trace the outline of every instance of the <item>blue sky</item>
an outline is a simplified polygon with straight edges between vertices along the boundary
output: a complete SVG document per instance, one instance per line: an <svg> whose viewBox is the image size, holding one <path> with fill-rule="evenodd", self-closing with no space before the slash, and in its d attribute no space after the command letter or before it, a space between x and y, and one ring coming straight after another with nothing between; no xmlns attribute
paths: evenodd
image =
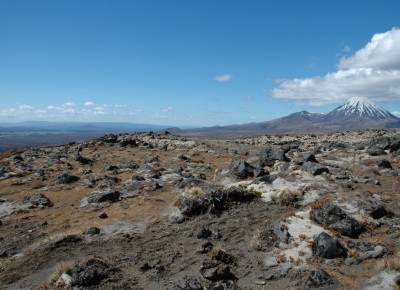
<svg viewBox="0 0 400 290"><path fill-rule="evenodd" d="M396 114L400 114L400 39L399 20L400 2L396 0L374 1L370 0L336 1L299 0L293 1L239 0L171 0L115 1L91 0L47 1L1 0L0 6L0 122L31 120L72 121L119 121L184 126L204 126L266 121L302 110L317 112L328 112L352 96L368 97Z"/></svg>

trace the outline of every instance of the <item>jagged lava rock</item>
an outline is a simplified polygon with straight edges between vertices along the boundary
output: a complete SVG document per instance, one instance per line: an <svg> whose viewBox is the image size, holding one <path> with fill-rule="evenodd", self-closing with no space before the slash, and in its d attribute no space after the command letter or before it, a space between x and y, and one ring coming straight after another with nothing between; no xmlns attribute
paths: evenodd
<svg viewBox="0 0 400 290"><path fill-rule="evenodd" d="M341 258L343 258L347 256L345 249L339 244L337 238L325 232L322 232L314 238L314 242L312 246L312 252L314 256L317 256L328 259Z"/></svg>
<svg viewBox="0 0 400 290"><path fill-rule="evenodd" d="M290 160L285 154L284 150L280 148L269 147L260 151L259 156L259 163L261 167L268 166L273 166L276 161L280 161L289 162Z"/></svg>
<svg viewBox="0 0 400 290"><path fill-rule="evenodd" d="M319 224L330 228L337 231L343 235L353 238L357 238L365 230L362 224L353 218L349 216L340 208L336 205L329 203L323 203L316 206L311 207L310 215L311 219Z"/></svg>
<svg viewBox="0 0 400 290"><path fill-rule="evenodd" d="M340 285L339 284L337 280L330 275L325 271L321 269L317 268L318 269L313 270L308 277L305 283L305 289L318 289L331 290L338 289Z"/></svg>

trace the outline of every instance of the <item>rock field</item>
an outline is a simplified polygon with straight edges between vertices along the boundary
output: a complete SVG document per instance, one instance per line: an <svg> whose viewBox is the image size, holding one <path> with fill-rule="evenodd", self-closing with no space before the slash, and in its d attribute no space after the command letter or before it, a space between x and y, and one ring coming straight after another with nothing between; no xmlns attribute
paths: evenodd
<svg viewBox="0 0 400 290"><path fill-rule="evenodd" d="M81 143L7 151L0 154L0 289L219 289L400 289L400 130L368 130L361 132L347 132L324 135L273 136L233 139L205 139L176 136L167 133L147 133L108 135Z"/></svg>

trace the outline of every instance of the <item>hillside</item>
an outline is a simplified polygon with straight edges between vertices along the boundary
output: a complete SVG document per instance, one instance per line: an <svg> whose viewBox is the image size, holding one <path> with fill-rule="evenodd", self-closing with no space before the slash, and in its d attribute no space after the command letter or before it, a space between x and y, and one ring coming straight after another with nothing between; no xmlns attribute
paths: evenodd
<svg viewBox="0 0 400 290"><path fill-rule="evenodd" d="M0 155L0 288L17 289L199 289L391 289L400 284L399 250L400 200L400 130L368 130L363 132L352 132L318 135L266 136L225 140L187 138L166 134L145 133L110 135L78 143L5 152ZM304 113L299 118L313 118Z"/></svg>

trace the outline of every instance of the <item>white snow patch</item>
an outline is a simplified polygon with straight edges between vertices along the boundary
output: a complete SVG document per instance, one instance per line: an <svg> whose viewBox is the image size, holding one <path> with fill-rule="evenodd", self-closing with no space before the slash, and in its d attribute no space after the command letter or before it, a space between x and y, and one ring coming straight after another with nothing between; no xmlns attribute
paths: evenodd
<svg viewBox="0 0 400 290"><path fill-rule="evenodd" d="M396 285L395 280L400 276L400 272L399 272L392 270L385 270L380 273L374 276L367 281L367 287L363 288L366 290L378 290L383 289L381 290L390 289L395 289Z"/></svg>

